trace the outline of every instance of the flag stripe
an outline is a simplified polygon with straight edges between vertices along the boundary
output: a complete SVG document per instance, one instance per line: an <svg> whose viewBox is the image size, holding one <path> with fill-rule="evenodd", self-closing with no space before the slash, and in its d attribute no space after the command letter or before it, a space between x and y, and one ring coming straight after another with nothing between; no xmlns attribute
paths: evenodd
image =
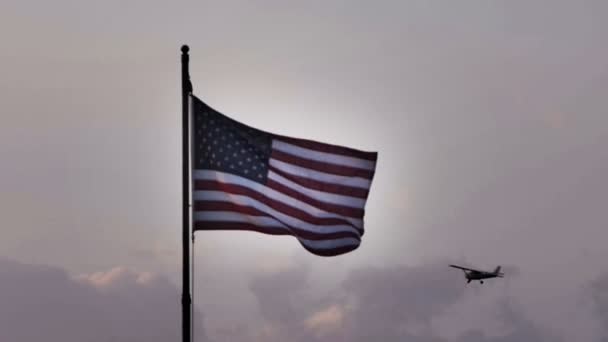
<svg viewBox="0 0 608 342"><path fill-rule="evenodd" d="M209 190L198 190L194 192L194 205L196 211L204 207L204 201L222 201L235 203L239 205L252 207L261 210L264 214L272 217L289 226L318 232L327 231L345 230L357 232L361 235L361 229L346 220L334 218L321 218L312 216L305 212L275 201L265 201L264 197L255 198L256 192L246 188L235 185L227 184L222 184L215 189L214 188L213 182L208 182ZM239 193L241 189L246 189L245 193ZM215 183L216 186L221 183Z"/></svg>
<svg viewBox="0 0 608 342"><path fill-rule="evenodd" d="M205 222L209 223L213 222L238 223L246 223L258 226L266 226L279 229L284 232L287 227L286 225L256 209L251 207L247 207L246 211L240 212L235 212L241 206L234 204L222 202L216 201L210 201L205 204L205 211L196 212L192 215L195 222Z"/></svg>
<svg viewBox="0 0 608 342"><path fill-rule="evenodd" d="M368 196L369 190L361 188L342 185L331 183L327 183L312 179L297 176L289 174L271 166L269 168L270 171L280 175L286 179L288 179L293 182L302 186L327 193L345 195L364 199Z"/></svg>
<svg viewBox="0 0 608 342"><path fill-rule="evenodd" d="M351 218L358 219L363 218L364 213L363 209L349 207L326 203L322 202L298 192L290 188L271 179L267 180L267 186L271 189L278 191L298 200L302 202L323 210L339 215Z"/></svg>
<svg viewBox="0 0 608 342"><path fill-rule="evenodd" d="M360 240L353 238L338 238L340 239L322 240L318 241L303 239L298 240L305 246L312 248L316 250L323 249L334 249L342 247L355 246L359 246Z"/></svg>
<svg viewBox="0 0 608 342"><path fill-rule="evenodd" d="M271 187L270 181L273 181L282 184L282 185L309 197L314 200L319 202L339 205L354 208L363 209L365 204L365 199L354 197L336 194L327 193L308 188L290 180L272 171L269 171L267 185ZM319 197L323 199L323 201L318 201Z"/></svg>
<svg viewBox="0 0 608 342"><path fill-rule="evenodd" d="M360 229L362 225L360 220L349 218L333 213L321 210L297 199L285 196L293 200L290 204L267 196L245 186L215 181L200 180L196 180L194 194L203 191L223 191L230 194L246 196L289 215L293 215L298 218L314 224L347 224L355 228ZM205 200L198 195L193 199L198 200Z"/></svg>
<svg viewBox="0 0 608 342"><path fill-rule="evenodd" d="M194 210L197 211L213 210L228 211L239 211L236 209L240 209L245 213L249 215L259 216L264 215L268 216L269 213L258 206L243 205L231 202L227 202L220 200L213 200L207 199L201 200L199 199L194 201ZM349 222L340 218L328 217L317 217L311 216L303 212L302 215L296 217L305 222L317 225L338 226L349 226L359 231L361 230ZM217 189L207 189L205 190L198 190L201 191L217 191ZM253 200L266 205L268 204L249 197ZM274 219L278 219L275 216Z"/></svg>
<svg viewBox="0 0 608 342"><path fill-rule="evenodd" d="M327 183L334 183L336 184L362 188L366 189L370 187L371 180L366 178L356 177L341 176L313 170L283 162L272 158L269 161L269 165L277 169L289 174L310 179L312 179Z"/></svg>
<svg viewBox="0 0 608 342"><path fill-rule="evenodd" d="M193 222L193 226L194 230L245 230L258 232L271 235L294 235L282 227L276 227L265 225L256 225L251 223L245 222L219 221L212 221L198 220Z"/></svg>
<svg viewBox="0 0 608 342"><path fill-rule="evenodd" d="M248 223L235 222L196 221L193 226L195 230L242 230L258 232L271 235L293 235L283 228L278 228L267 226L259 226ZM315 248L314 242L309 239L301 239L296 236L296 238L305 249L314 254L322 256L334 256L346 253L356 249L361 242L357 240L346 240L347 244L344 244L345 241L340 239L336 242L335 247L329 246L318 246L321 247L330 247L328 248ZM337 240L329 240L333 242Z"/></svg>
<svg viewBox="0 0 608 342"><path fill-rule="evenodd" d="M276 150L306 159L322 162L330 162L333 164L346 166L356 168L358 169L375 170L375 161L368 160L322 152L304 148L275 139L272 140L272 149Z"/></svg>
<svg viewBox="0 0 608 342"><path fill-rule="evenodd" d="M366 152L346 147L322 143L317 142L309 140L293 138L279 135L274 135L276 139L286 142L293 145L316 151L357 158L375 162L377 159L377 153L373 152Z"/></svg>
<svg viewBox="0 0 608 342"><path fill-rule="evenodd" d="M271 158L294 165L300 166L305 168L330 174L351 177L359 177L372 180L374 172L369 170L340 165L319 161L302 158L277 150L273 150L271 154Z"/></svg>
<svg viewBox="0 0 608 342"><path fill-rule="evenodd" d="M269 203L277 203L278 206L287 206L294 210L302 211L312 216L320 218L337 218L349 223L358 228L362 228L363 224L362 219L355 217L349 217L334 213L326 209L313 206L261 184L242 177L218 171L206 170L195 170L194 175L194 190L204 190L208 189L203 181L210 181L214 183L236 186L231 188L224 187L223 191L239 191L239 194L247 195L251 194L251 197L264 201L267 197ZM211 190L218 190L218 184L211 184Z"/></svg>
<svg viewBox="0 0 608 342"><path fill-rule="evenodd" d="M214 211L212 210L196 213L195 218L196 222L205 222L204 229L212 229L219 226L223 227L238 226L237 224L246 224L250 226L265 227L265 226L272 227L271 233L274 235L293 235L310 240L320 240L352 238L360 241L360 236L355 233L344 231L340 231L321 233L317 233L306 230L288 226L283 224L277 220L267 216L262 212L258 214L243 213L238 206L232 207L226 206L227 211Z"/></svg>

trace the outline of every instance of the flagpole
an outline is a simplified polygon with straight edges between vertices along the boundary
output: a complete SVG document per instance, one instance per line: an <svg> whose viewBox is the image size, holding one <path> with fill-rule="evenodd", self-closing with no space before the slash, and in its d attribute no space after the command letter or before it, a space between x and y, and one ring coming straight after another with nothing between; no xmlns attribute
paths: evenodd
<svg viewBox="0 0 608 342"><path fill-rule="evenodd" d="M182 305L182 342L191 342L191 306L190 283L190 200L190 138L189 115L189 96L192 91L192 86L190 82L189 69L189 47L186 45L182 45L181 51L182 105L182 188L182 236L183 248L182 253L183 262L182 295L181 301Z"/></svg>

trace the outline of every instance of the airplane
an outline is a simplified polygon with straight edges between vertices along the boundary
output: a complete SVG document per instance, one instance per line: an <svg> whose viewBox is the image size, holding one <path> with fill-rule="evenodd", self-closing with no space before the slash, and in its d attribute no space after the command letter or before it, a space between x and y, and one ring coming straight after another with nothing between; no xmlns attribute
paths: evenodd
<svg viewBox="0 0 608 342"><path fill-rule="evenodd" d="M504 273L500 272L502 266L497 266L493 272L489 272L473 269L468 268L456 265L448 265L451 267L459 269L463 271L467 280L467 284L474 280L479 280L482 285L484 283L483 279L496 278L500 278L504 277Z"/></svg>

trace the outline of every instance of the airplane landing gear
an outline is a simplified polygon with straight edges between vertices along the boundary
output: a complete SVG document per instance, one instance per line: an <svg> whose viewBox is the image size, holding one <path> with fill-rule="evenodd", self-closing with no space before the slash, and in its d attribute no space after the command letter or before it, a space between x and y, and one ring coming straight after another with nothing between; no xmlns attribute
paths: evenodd
<svg viewBox="0 0 608 342"><path fill-rule="evenodd" d="M479 282L482 284L485 282L482 280Z"/></svg>

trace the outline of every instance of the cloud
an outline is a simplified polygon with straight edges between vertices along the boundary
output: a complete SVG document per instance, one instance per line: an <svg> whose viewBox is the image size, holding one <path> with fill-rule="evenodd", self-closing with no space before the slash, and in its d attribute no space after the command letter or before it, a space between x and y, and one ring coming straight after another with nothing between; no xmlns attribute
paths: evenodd
<svg viewBox="0 0 608 342"><path fill-rule="evenodd" d="M504 327L504 331L489 333L482 331L481 328L477 329L470 329L457 338L457 342L516 342L520 341L539 342L557 342L562 340L550 333L539 328L530 320L526 316L522 309L517 309L517 305L513 304L509 298L501 298L495 308L497 313L497 317L501 322Z"/></svg>
<svg viewBox="0 0 608 342"><path fill-rule="evenodd" d="M256 298L263 321L262 328L256 334L259 341L298 341L305 340L307 335L304 326L304 322L313 310L310 306L310 293L307 286L310 269L305 265L293 265L293 267L275 267L267 269L253 278L250 284L250 289Z"/></svg>
<svg viewBox="0 0 608 342"><path fill-rule="evenodd" d="M75 277L75 279L90 285L100 290L123 289L132 286L152 286L161 284L170 286L166 278L160 277L148 272L136 272L123 267L116 267L106 271L97 272L90 274L85 274Z"/></svg>
<svg viewBox="0 0 608 342"><path fill-rule="evenodd" d="M316 332L317 337L325 336L334 332L341 328L344 320L345 314L344 308L337 305L332 305L327 308L317 312L310 316L305 322L306 329Z"/></svg>
<svg viewBox="0 0 608 342"><path fill-rule="evenodd" d="M593 306L594 311L600 322L601 330L602 341L608 341L608 273L604 273L591 282L590 291L590 296L592 300Z"/></svg>
<svg viewBox="0 0 608 342"><path fill-rule="evenodd" d="M360 341L380 340L384 341L443 342L507 342L520 341L539 342L560 340L535 324L516 301L505 293L499 294L491 306L484 309L500 323L500 329L484 327L485 322L470 323L454 336L444 335L437 319L459 323L458 316L472 315L479 307L462 305L468 298L482 296L472 287L463 286L461 278L447 271L445 261L416 266L366 267L350 272L340 284L321 291L310 289L314 274L309 267L295 263L290 267L274 268L257 274L249 286L259 305L259 322L254 317L246 324L235 324L215 334L217 341L321 342ZM176 288L161 275L118 267L104 271L71 276L60 268L23 264L0 257L0 341L135 341L157 341L178 340L180 333L179 294ZM590 288L597 315L608 326L608 275L596 279ZM207 340L200 318L197 314L197 341ZM484 295L497 294L492 287L484 285Z"/></svg>
<svg viewBox="0 0 608 342"><path fill-rule="evenodd" d="M434 315L439 313L463 294L464 288L456 285L455 278L446 267L447 263L436 262L432 264L428 264L414 267L400 266L389 268L366 268L354 271L344 282L344 289L360 301L359 305L369 311L382 310L382 314L388 314L385 310L390 309L392 320L409 321L417 320L427 322Z"/></svg>
<svg viewBox="0 0 608 342"><path fill-rule="evenodd" d="M26 342L35 341L64 342L131 341L135 342L176 341L180 335L180 317L179 294L177 290L165 277L151 273L135 271L120 267L105 271L71 277L63 269L47 266L23 264L8 259L0 258L0 329L0 340ZM206 340L202 324L199 316L196 325L198 327L197 340L202 341Z"/></svg>
<svg viewBox="0 0 608 342"><path fill-rule="evenodd" d="M344 281L343 287L349 303L353 308L346 319L346 324L348 328L344 333L348 340L357 341L371 340L398 341L406 339L416 341L431 341L440 340L433 328L431 319L442 312L462 296L464 288L456 283L456 278L446 270L446 264L438 262L414 267L402 266L383 268L363 268L352 272Z"/></svg>
<svg viewBox="0 0 608 342"><path fill-rule="evenodd" d="M259 275L252 281L251 288L258 301L263 317L263 322L256 335L260 341L291 341L295 342L314 341L368 341L461 342L468 341L495 342L527 341L532 342L559 341L559 339L536 325L529 319L516 301L504 294L500 294L489 309L489 315L499 323L500 328L484 329L483 323L473 323L454 336L446 336L435 320L440 317L444 320L458 322L459 316L472 314L476 307L462 307L462 303L475 294L473 286L465 287L462 280L446 269L446 262L436 262L413 267L401 266L379 268L367 267L350 272L343 282L336 287L320 292L308 291L311 274L309 269L295 265L291 268ZM252 332L241 332L243 336Z"/></svg>

